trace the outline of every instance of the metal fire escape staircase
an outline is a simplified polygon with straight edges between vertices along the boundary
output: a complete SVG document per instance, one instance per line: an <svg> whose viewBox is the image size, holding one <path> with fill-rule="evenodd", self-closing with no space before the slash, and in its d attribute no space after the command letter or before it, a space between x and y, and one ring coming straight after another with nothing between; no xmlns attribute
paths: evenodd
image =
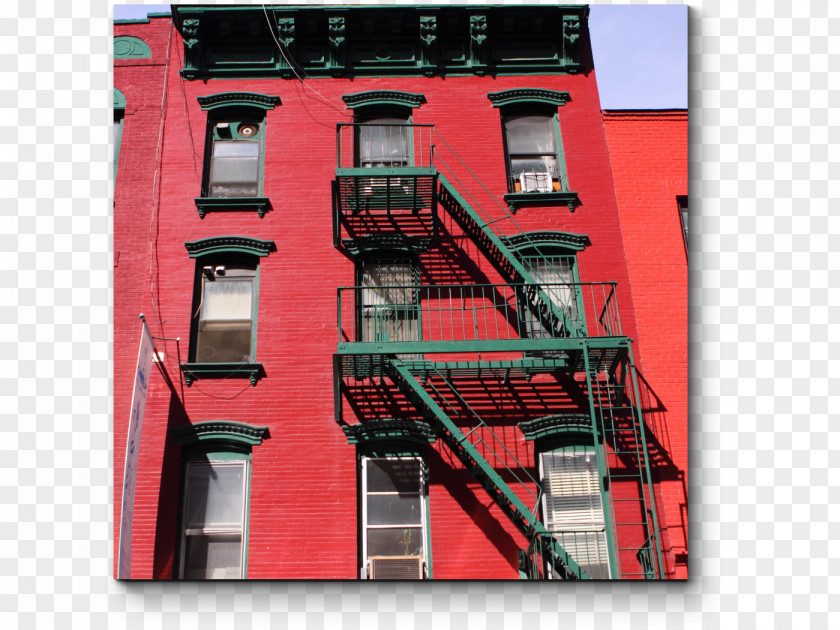
<svg viewBox="0 0 840 630"><path fill-rule="evenodd" d="M499 372L491 368L503 364L507 375L513 370L529 378L531 373L555 371L559 366L571 372L585 373L592 433L596 444L603 444L606 457L598 457L599 471L606 488L629 479L639 487L636 497L613 500L605 517L620 541L624 530L645 531L644 543L632 548L615 547L613 561L620 577L661 578L663 565L643 421L639 405L632 403L640 399L629 339L600 320L601 328L607 328L607 336L588 337L582 321L571 319L554 301L509 245L510 236L499 231L498 223L505 221L514 228L518 239L528 241L530 236L520 229L507 209L497 203L503 214L495 219L487 215L475 201L467 202L466 188L436 150L432 153L466 193L462 194L444 174L435 169L437 184L434 196L423 195L431 205L430 216L436 221L436 205L441 205L505 280L518 286L523 295L521 301L550 331L552 339L568 339L561 344L568 356L564 359L546 357L504 362L470 362L471 373L480 375L484 364L487 374ZM546 562L555 578L572 579L589 577L544 526L538 515L542 492L538 481L526 472L524 479L504 463L508 460L521 472L527 471L457 390L451 375L458 372L456 363L405 360L392 353L381 358L379 374L389 376L423 417L432 421L437 433L530 543L529 551ZM484 455L490 453L512 477L520 492L515 492ZM621 559L632 551L643 569L638 572L620 570ZM358 186L342 183L339 187L358 195ZM435 136L460 160L452 148L434 131ZM614 467L616 458L633 465ZM634 509L626 509L621 503L633 503ZM358 199L347 203L358 209ZM337 356L336 369L342 371L341 362ZM483 185L461 161L468 173ZM521 496L529 496L530 508ZM535 243L531 249L541 256ZM337 203L342 204L340 189ZM470 424L466 431L459 425ZM539 568L533 578L542 575ZM629 521L626 514L636 515ZM536 495L528 486L537 488Z"/></svg>

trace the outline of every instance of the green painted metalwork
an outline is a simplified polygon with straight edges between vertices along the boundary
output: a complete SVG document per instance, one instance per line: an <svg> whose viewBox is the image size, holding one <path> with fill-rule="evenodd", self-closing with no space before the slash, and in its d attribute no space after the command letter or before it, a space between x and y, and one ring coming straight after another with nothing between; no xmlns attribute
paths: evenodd
<svg viewBox="0 0 840 630"><path fill-rule="evenodd" d="M553 192L543 192L509 193L505 194L503 198L511 212L515 214L518 208L532 206L541 207L559 205L564 205L568 208L570 212L574 212L580 204L580 200L577 192L569 191Z"/></svg>
<svg viewBox="0 0 840 630"><path fill-rule="evenodd" d="M478 426L490 429L471 408L471 414L480 424L465 435L457 425L405 366L398 359L392 359L390 365L392 378L409 392L409 400L419 409L427 411L440 424L442 437L466 466L473 473L493 499L511 519L515 526L530 540L535 536L549 533L532 510L527 507L470 440L470 436L483 444L483 448L493 450L482 438L474 433ZM587 575L555 540L550 537L543 539L543 555L555 568L561 577L587 579ZM438 377L459 397L459 403L469 407L452 386L439 373ZM539 496L528 490L538 505ZM526 473L532 483L537 487L536 481ZM515 461L515 457L508 450L507 455ZM516 474L508 468L508 474Z"/></svg>
<svg viewBox="0 0 840 630"><path fill-rule="evenodd" d="M342 428L350 444L367 444L384 441L388 442L401 441L413 442L422 445L434 442L436 438L434 432L425 423L412 420L389 418L370 420L363 423L352 425L344 425Z"/></svg>
<svg viewBox="0 0 840 630"><path fill-rule="evenodd" d="M432 241L431 237L411 236L399 233L384 232L377 234L363 235L353 239L343 239L342 243L349 253L353 255L362 255L374 254L378 252L386 252L409 255L416 255L427 251Z"/></svg>
<svg viewBox="0 0 840 630"><path fill-rule="evenodd" d="M614 522L613 515L608 507L614 504L611 500L607 485L609 477L609 471L605 459L604 448L597 450L597 462L600 488L604 515L605 527L607 534L610 566L612 571L618 571L617 576L621 577L621 570L616 551ZM603 429L599 430L598 416L596 415L595 402L593 391L593 380L597 380L597 365L593 370L589 360L589 352L585 352L584 357L585 372L590 416L590 429L592 437L592 443L598 445L602 444Z"/></svg>
<svg viewBox="0 0 840 630"><path fill-rule="evenodd" d="M419 94L389 90L376 90L347 95L343 95L342 99L349 109L372 106L396 106L416 108L426 101L423 94Z"/></svg>
<svg viewBox="0 0 840 630"><path fill-rule="evenodd" d="M182 6L173 7L173 20L184 39L184 67L180 74L187 80L215 77L276 77L295 79L297 75L319 76L418 76L551 74L584 72L577 43L586 20L586 6L387 6L368 7L332 6Z"/></svg>
<svg viewBox="0 0 840 630"><path fill-rule="evenodd" d="M193 382L202 378L248 378L252 386L256 386L257 381L266 375L262 363L252 362L250 363L182 363L181 367L186 384L189 388Z"/></svg>
<svg viewBox="0 0 840 630"><path fill-rule="evenodd" d="M646 482L650 498L650 515L649 530L653 541L661 577L664 573L665 566L662 555L659 525L656 506L656 501L653 495L653 481L651 477L649 456L647 446L647 439L645 433L645 426L642 411L641 398L639 393L637 369L633 357L632 348L628 347L628 360L635 404L635 418L640 433L639 438L641 442Z"/></svg>
<svg viewBox="0 0 840 630"><path fill-rule="evenodd" d="M573 413L575 414L558 414L546 416L518 423L518 426L527 440L532 441L565 436L587 434L591 431L591 419L588 415Z"/></svg>
<svg viewBox="0 0 840 630"><path fill-rule="evenodd" d="M557 106L562 106L571 100L568 92L561 92L540 88L518 88L499 92L491 93L487 95L494 107L503 107L516 104L531 104L536 103Z"/></svg>
<svg viewBox="0 0 840 630"><path fill-rule="evenodd" d="M113 50L115 60L151 58L152 56L151 50L147 44L140 38L132 36L118 36L114 37Z"/></svg>
<svg viewBox="0 0 840 630"><path fill-rule="evenodd" d="M206 446L208 442L231 442L237 444L249 446L259 445L268 435L268 428L264 426L254 426L244 423L216 420L218 421L201 422L173 429L171 433L174 443L185 446Z"/></svg>
<svg viewBox="0 0 840 630"><path fill-rule="evenodd" d="M282 104L279 96L248 92L227 92L197 97L202 110L209 111L216 110L221 108L244 107L256 108L265 111L271 110Z"/></svg>
<svg viewBox="0 0 840 630"><path fill-rule="evenodd" d="M195 199L195 204L199 214L200 218L204 218L207 213L211 211L256 211L260 218L263 218L271 207L270 200L266 197L200 197Z"/></svg>
<svg viewBox="0 0 840 630"><path fill-rule="evenodd" d="M518 253L537 247L538 251L553 248L562 248L575 251L582 251L591 244L589 236L557 231L540 231L514 235L509 237L502 237L503 241L511 252Z"/></svg>
<svg viewBox="0 0 840 630"><path fill-rule="evenodd" d="M566 313L557 307L533 276L506 245L499 234L494 231L492 222L484 220L454 187L442 173L437 176L441 187L438 197L441 204L462 227L501 274L511 282L521 282L536 286L537 302L529 301L529 307L541 309L534 314L542 320L548 315L553 320L552 329L564 329L574 334L574 328Z"/></svg>
<svg viewBox="0 0 840 630"><path fill-rule="evenodd" d="M113 109L118 110L122 109L123 111L126 107L126 98L120 90L115 87L113 90Z"/></svg>
<svg viewBox="0 0 840 630"><path fill-rule="evenodd" d="M190 258L194 258L212 254L232 254L239 253L262 257L266 256L275 248L274 241L268 241L240 236L225 236L221 237L215 237L184 243Z"/></svg>

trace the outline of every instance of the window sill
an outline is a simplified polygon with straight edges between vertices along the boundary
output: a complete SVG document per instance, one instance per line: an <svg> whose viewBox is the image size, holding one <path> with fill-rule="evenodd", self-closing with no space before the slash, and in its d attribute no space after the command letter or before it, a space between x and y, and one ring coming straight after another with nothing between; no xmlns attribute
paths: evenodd
<svg viewBox="0 0 840 630"><path fill-rule="evenodd" d="M265 375L262 363L183 363L181 367L186 384L189 388L193 381L203 378L216 378L220 379L239 378L248 378L252 386L256 385L257 381Z"/></svg>
<svg viewBox="0 0 840 630"><path fill-rule="evenodd" d="M268 197L201 197L194 200L200 217L203 219L206 213L212 211L256 211L261 219L271 206Z"/></svg>
<svg viewBox="0 0 840 630"><path fill-rule="evenodd" d="M504 195L504 200L507 204L511 212L515 214L520 207L531 206L553 206L566 205L570 212L574 212L580 201L576 192L565 192L543 192L509 193Z"/></svg>

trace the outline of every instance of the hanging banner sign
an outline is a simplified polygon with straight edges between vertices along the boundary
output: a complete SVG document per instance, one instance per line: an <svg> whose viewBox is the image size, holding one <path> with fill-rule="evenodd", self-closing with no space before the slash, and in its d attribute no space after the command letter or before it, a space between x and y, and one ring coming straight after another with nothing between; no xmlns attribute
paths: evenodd
<svg viewBox="0 0 840 630"><path fill-rule="evenodd" d="M143 324L128 429L123 482L117 579L130 579L132 530L135 491L142 425L146 402L151 364L154 351L154 341L144 319Z"/></svg>

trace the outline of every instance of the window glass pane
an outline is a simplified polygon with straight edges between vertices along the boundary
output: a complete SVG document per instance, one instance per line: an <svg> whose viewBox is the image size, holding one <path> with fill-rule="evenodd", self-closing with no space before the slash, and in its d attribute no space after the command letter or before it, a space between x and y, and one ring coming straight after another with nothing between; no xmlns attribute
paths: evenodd
<svg viewBox="0 0 840 630"><path fill-rule="evenodd" d="M211 164L210 177L212 184L219 184L243 182L255 182L258 180L259 166L259 157L214 157Z"/></svg>
<svg viewBox="0 0 840 630"><path fill-rule="evenodd" d="M511 174L518 182L520 173L549 173L554 180L558 177L557 161L554 155L549 156L522 158L513 158L510 160L511 166Z"/></svg>
<svg viewBox="0 0 840 630"><path fill-rule="evenodd" d="M529 153L533 154L550 153L556 153L555 131L553 117L549 116L512 116L505 119L505 128L509 154Z"/></svg>
<svg viewBox="0 0 840 630"><path fill-rule="evenodd" d="M398 118L378 118L369 120L359 127L359 158L362 166L403 166L408 164L409 152L409 127L405 126L406 120ZM380 126L374 123L382 123Z"/></svg>
<svg viewBox="0 0 840 630"><path fill-rule="evenodd" d="M362 287L366 287L363 291L363 301L364 305L389 304L415 304L419 298L417 290L413 288L416 284L413 266L410 262L396 262L366 261L363 265Z"/></svg>
<svg viewBox="0 0 840 630"><path fill-rule="evenodd" d="M402 459L367 459L367 492L388 492L419 493L421 489L421 470L419 461L412 459L406 458Z"/></svg>
<svg viewBox="0 0 840 630"><path fill-rule="evenodd" d="M185 523L185 529L231 528L241 529L243 514L243 486L244 464L208 464L192 463L188 465L187 488L187 505Z"/></svg>
<svg viewBox="0 0 840 630"><path fill-rule="evenodd" d="M259 153L259 141L221 141L217 140L214 144L214 157L258 157Z"/></svg>
<svg viewBox="0 0 840 630"><path fill-rule="evenodd" d="M201 363L249 363L251 359L251 349L252 331L251 322L228 323L206 322L203 327L198 333L195 361Z"/></svg>
<svg viewBox="0 0 840 630"><path fill-rule="evenodd" d="M250 320L252 315L253 293L253 279L218 279L212 280L204 279L204 292L202 304L201 317L203 321L216 320Z"/></svg>
<svg viewBox="0 0 840 630"><path fill-rule="evenodd" d="M406 524L421 525L421 505L422 499L419 494L388 494L382 495L368 494L368 525L399 525Z"/></svg>
<svg viewBox="0 0 840 630"><path fill-rule="evenodd" d="M418 527L411 528L368 529L367 536L367 556L418 556L423 555L422 544L422 529Z"/></svg>
<svg viewBox="0 0 840 630"><path fill-rule="evenodd" d="M187 536L186 541L184 575L184 579L238 579L242 577L241 568L242 540L240 534L224 534L222 535L203 535Z"/></svg>

